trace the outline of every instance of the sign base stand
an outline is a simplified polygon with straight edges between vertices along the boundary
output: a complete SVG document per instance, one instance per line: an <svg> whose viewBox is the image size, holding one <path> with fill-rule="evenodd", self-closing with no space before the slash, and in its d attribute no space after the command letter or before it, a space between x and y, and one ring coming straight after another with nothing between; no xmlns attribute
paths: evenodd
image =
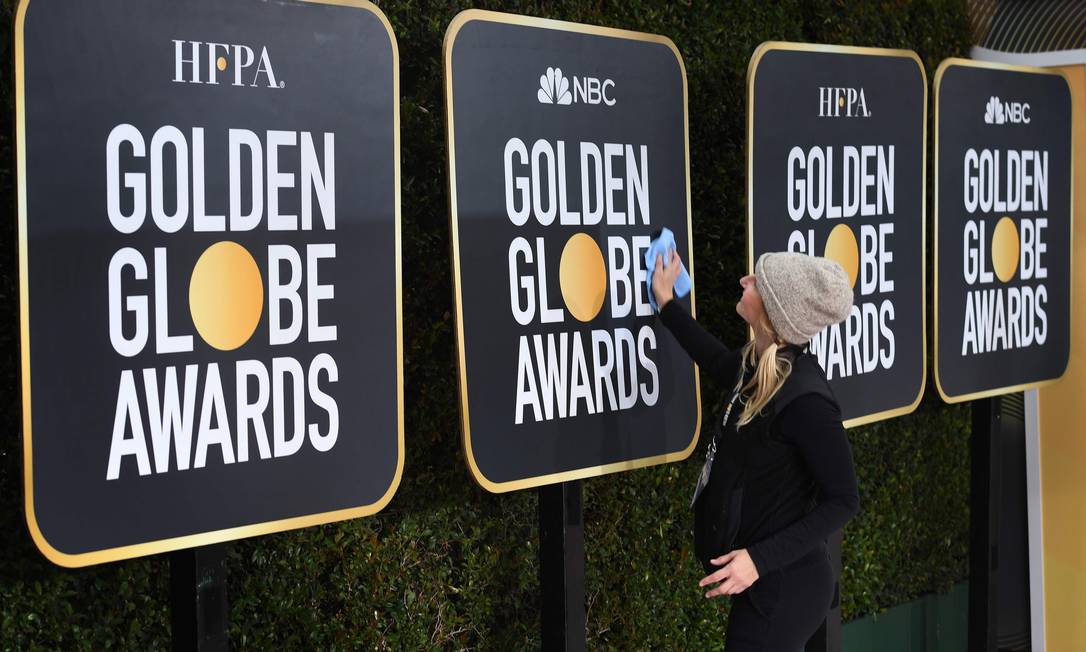
<svg viewBox="0 0 1086 652"><path fill-rule="evenodd" d="M583 511L583 481L577 480L558 484L543 486L538 489L540 539L540 573L542 649L548 651L579 652L586 649L585 578Z"/></svg>
<svg viewBox="0 0 1086 652"><path fill-rule="evenodd" d="M172 641L171 649L175 652L226 652L229 648L227 630L228 610L226 576L226 563L227 543L210 545L170 552L171 635Z"/></svg>

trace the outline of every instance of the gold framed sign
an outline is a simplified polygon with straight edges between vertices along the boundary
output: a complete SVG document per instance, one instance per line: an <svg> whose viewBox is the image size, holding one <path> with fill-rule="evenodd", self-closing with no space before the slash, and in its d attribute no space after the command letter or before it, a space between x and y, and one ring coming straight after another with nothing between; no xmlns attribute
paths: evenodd
<svg viewBox="0 0 1086 652"><path fill-rule="evenodd" d="M941 64L935 76L935 373L937 391L946 402L959 402L1032 388L1058 380L1068 367L1071 337L1072 183L1072 100L1069 84L1061 71L950 58Z"/></svg>
<svg viewBox="0 0 1086 652"><path fill-rule="evenodd" d="M810 343L840 404L845 425L851 427L909 413L920 403L926 380L925 231L926 77L918 56L912 51L767 41L754 52L748 70L748 268L752 274L757 257L765 252L786 250L836 259L852 278L855 303L847 320L819 332Z"/></svg>
<svg viewBox="0 0 1086 652"><path fill-rule="evenodd" d="M358 0L220 3L207 0L23 0L16 11L15 44L20 302L26 516L31 535L44 556L63 566L82 566L373 514L389 502L399 483L404 461L400 251L398 53L388 20L374 5Z"/></svg>
<svg viewBox="0 0 1086 652"><path fill-rule="evenodd" d="M449 26L444 46L453 279L464 454L474 478L490 492L503 492L684 459L694 449L700 426L700 391L695 367L650 308L646 291L644 254L652 237L666 227L674 233L677 246L692 273L686 80L682 58L666 37L471 9L458 15ZM693 310L693 292L682 300Z"/></svg>

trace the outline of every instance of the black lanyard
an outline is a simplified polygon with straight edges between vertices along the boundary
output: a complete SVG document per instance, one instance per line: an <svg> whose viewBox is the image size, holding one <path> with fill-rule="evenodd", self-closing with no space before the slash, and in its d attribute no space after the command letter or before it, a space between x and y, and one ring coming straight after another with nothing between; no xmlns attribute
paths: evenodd
<svg viewBox="0 0 1086 652"><path fill-rule="evenodd" d="M708 483L714 458L717 451L717 436L726 429L733 408L740 395L744 376L741 366L738 380L729 400L724 413L719 431L715 432L707 448L706 458L699 476L690 505L692 508L700 494Z"/></svg>

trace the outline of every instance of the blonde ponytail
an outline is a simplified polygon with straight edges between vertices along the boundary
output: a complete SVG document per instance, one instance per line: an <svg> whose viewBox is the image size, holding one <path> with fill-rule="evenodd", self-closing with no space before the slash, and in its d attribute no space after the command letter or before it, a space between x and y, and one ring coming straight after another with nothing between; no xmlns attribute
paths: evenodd
<svg viewBox="0 0 1086 652"><path fill-rule="evenodd" d="M743 350L743 365L754 370L752 377L741 389L740 393L743 409L737 422L737 428L748 425L769 402L784 383L792 371L792 360L783 347L783 343L767 324L762 323L758 326L774 337L759 357L756 351L754 339L747 343Z"/></svg>

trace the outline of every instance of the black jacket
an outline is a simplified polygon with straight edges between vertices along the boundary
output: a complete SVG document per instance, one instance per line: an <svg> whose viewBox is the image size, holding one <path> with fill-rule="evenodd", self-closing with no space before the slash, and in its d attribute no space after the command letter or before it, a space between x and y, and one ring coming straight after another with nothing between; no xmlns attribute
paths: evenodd
<svg viewBox="0 0 1086 652"><path fill-rule="evenodd" d="M743 428L735 429L742 407L736 404L728 427L718 435L718 448L709 484L694 507L702 518L717 518L724 535L725 548L707 555L701 561L710 569L706 559L746 547L761 577L802 557L839 529L858 512L858 488L849 443L841 421L839 408L815 356L796 351L790 376L764 410ZM665 305L660 318L703 372L727 388L725 402L733 388L742 364L740 351L732 351L706 332L676 300ZM715 432L723 415L723 404L715 421Z"/></svg>

